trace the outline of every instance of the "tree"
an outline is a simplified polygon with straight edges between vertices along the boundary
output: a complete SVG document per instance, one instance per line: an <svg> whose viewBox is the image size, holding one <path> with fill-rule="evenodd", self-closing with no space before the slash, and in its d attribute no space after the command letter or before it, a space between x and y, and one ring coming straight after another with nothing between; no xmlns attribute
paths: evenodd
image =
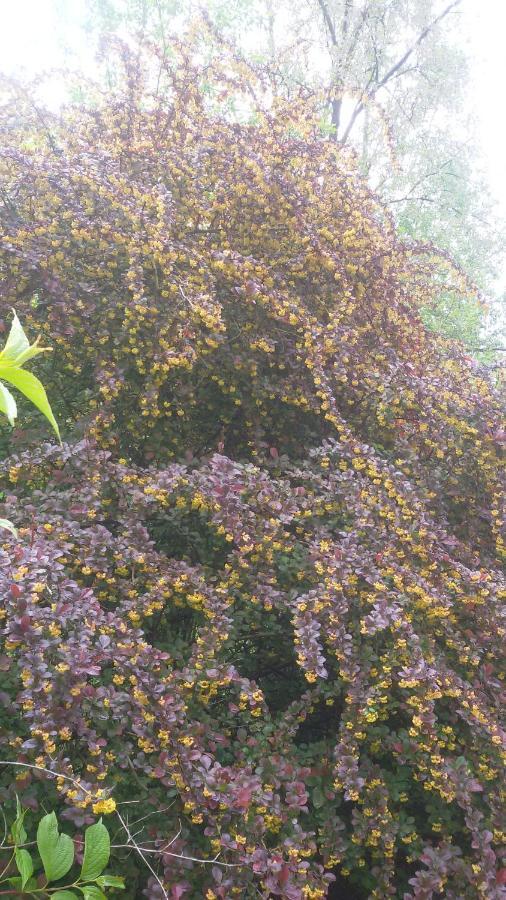
<svg viewBox="0 0 506 900"><path fill-rule="evenodd" d="M3 743L12 756L62 777L23 779L16 787L24 804L49 806L80 829L93 809L109 813L134 799L143 862L122 871L135 896L323 898L334 878L357 897L425 898L432 890L450 897L500 899L504 877L500 843L505 811L500 793L504 578L500 573L502 406L491 378L458 344L427 331L419 312L438 297L467 291L460 274L444 254L400 239L390 217L337 142L321 140L320 105L304 99L267 105L261 83L232 54L200 59L185 43L170 58L119 51L125 74L107 91L51 120L33 116L33 104L5 99L1 113L0 287L28 327L50 333L58 352L44 376L68 425L71 443L13 452L1 467L7 488L2 513L16 521L20 507L31 516L14 557L9 536L1 552ZM241 97L242 124L228 110ZM14 802L10 783L2 782L3 797Z"/></svg>
<svg viewBox="0 0 506 900"><path fill-rule="evenodd" d="M344 143L352 142L360 154L362 166L374 188L387 200L403 233L447 249L484 291L496 295L495 283L503 261L504 224L498 222L489 193L483 180L475 173L480 161L472 117L465 109L468 59L455 37L458 27L460 0L444 3L357 3L353 0L315 0L320 10L332 62L327 81L336 138ZM474 300L455 308L446 302L427 313L426 321L437 330L464 341L469 348L480 346L484 326L490 333L492 347L497 309L492 305L485 314L482 306Z"/></svg>

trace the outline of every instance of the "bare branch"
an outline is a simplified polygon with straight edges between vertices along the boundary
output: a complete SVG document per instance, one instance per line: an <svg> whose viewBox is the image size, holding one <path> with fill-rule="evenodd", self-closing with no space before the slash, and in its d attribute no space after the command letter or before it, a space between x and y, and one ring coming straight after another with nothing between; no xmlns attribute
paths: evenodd
<svg viewBox="0 0 506 900"><path fill-rule="evenodd" d="M455 8L463 1L461 0L453 0L436 18L423 29L414 43L405 53L388 71L379 82L376 91L384 86L407 61L418 47L425 39L428 35L436 26L440 22Z"/></svg>
<svg viewBox="0 0 506 900"><path fill-rule="evenodd" d="M157 882L160 889L165 900L169 900L168 894L164 887L163 883L158 875L146 857L145 853L137 843L130 831L128 825L125 820L116 808L115 812L127 835L128 839L128 843L138 854Z"/></svg>
<svg viewBox="0 0 506 900"><path fill-rule="evenodd" d="M48 774L56 778L67 780L75 786L79 790L91 797L92 793L87 789L76 779L63 773L57 772L42 766L16 761L8 761L0 760L0 766L9 766L25 768Z"/></svg>
<svg viewBox="0 0 506 900"><path fill-rule="evenodd" d="M454 9L463 1L461 0L454 0L430 23L422 30L415 41L405 53L399 58L376 84L373 89L367 91L366 98L370 99L396 75L405 73L400 71L405 64L420 45L434 28ZM358 101L354 109L349 122L340 143L346 143L356 120L365 107L366 100L365 98Z"/></svg>
<svg viewBox="0 0 506 900"><path fill-rule="evenodd" d="M435 198L424 196L412 196L409 194L400 198L388 199L384 202L391 204L406 202L414 202L412 201L421 202L426 202L433 203L437 202Z"/></svg>
<svg viewBox="0 0 506 900"><path fill-rule="evenodd" d="M331 17L325 0L318 0L318 4L321 10L333 46L337 46L337 37L335 29L334 24Z"/></svg>
<svg viewBox="0 0 506 900"><path fill-rule="evenodd" d="M341 27L341 36L338 40L338 34L327 5L326 0L318 0L318 5L322 13L330 41L333 48L337 48L341 43L344 47L349 35L353 6L353 0L345 0L345 4ZM358 44L360 35L369 15L369 7L366 3L357 22L345 53L341 58L338 69L346 71L349 65ZM339 93L331 101L331 122L335 127L337 140L341 116L342 106L342 80L339 76L339 72L336 72L335 83L332 87Z"/></svg>

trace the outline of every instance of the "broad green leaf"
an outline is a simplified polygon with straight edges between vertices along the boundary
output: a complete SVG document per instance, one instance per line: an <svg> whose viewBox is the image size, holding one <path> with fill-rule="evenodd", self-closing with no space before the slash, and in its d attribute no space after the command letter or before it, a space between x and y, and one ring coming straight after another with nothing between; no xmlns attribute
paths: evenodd
<svg viewBox="0 0 506 900"><path fill-rule="evenodd" d="M0 381L0 412L2 412L6 415L9 422L13 427L17 414L17 405L10 391Z"/></svg>
<svg viewBox="0 0 506 900"><path fill-rule="evenodd" d="M51 348L39 347L40 336L35 340L34 344L30 345L25 333L14 310L14 316L9 335L3 350L0 353L0 374L6 369L14 366L19 367L23 365L26 361L41 353L46 352Z"/></svg>
<svg viewBox="0 0 506 900"><path fill-rule="evenodd" d="M3 373L3 378L15 387L41 411L51 424L57 435L60 441L60 435L58 426L53 414L44 388L39 379L30 372L20 369L12 368Z"/></svg>
<svg viewBox="0 0 506 900"><path fill-rule="evenodd" d="M102 891L97 885L85 885L79 888L83 892L84 900L106 900L106 895Z"/></svg>
<svg viewBox="0 0 506 900"><path fill-rule="evenodd" d="M40 338L36 338L38 339L24 351L11 363L5 361L0 358L0 374L8 368L15 367L19 368L30 359L44 352L50 352L51 348L41 347L39 345Z"/></svg>
<svg viewBox="0 0 506 900"><path fill-rule="evenodd" d="M120 889L124 889L124 878L119 876L109 875L105 874L100 876L96 879L96 883L102 888L109 887L114 887Z"/></svg>
<svg viewBox="0 0 506 900"><path fill-rule="evenodd" d="M77 895L73 891L67 890L61 890L50 894L51 900L78 900Z"/></svg>
<svg viewBox="0 0 506 900"><path fill-rule="evenodd" d="M54 811L41 819L37 832L37 845L44 869L48 881L56 881L63 877L71 868L74 858L74 843L68 835L58 833L58 824L56 816Z"/></svg>
<svg viewBox="0 0 506 900"><path fill-rule="evenodd" d="M18 318L14 311L14 316L6 343L0 355L0 364L15 364L15 362L20 355L30 348L29 342Z"/></svg>
<svg viewBox="0 0 506 900"><path fill-rule="evenodd" d="M87 828L85 832L85 847L82 867L80 877L84 881L94 881L102 872L108 863L110 854L110 840L107 828L103 824L101 819L97 823Z"/></svg>
<svg viewBox="0 0 506 900"><path fill-rule="evenodd" d="M24 849L15 849L15 862L22 879L22 888L24 889L34 870L33 862L29 852Z"/></svg>
<svg viewBox="0 0 506 900"><path fill-rule="evenodd" d="M10 521L6 519L0 518L0 529L4 529L10 531L14 537L17 537L17 531L14 525Z"/></svg>

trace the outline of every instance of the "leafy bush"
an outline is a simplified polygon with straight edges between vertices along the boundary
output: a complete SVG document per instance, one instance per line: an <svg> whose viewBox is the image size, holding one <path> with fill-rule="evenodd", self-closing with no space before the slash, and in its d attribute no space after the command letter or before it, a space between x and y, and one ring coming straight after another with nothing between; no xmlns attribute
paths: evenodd
<svg viewBox="0 0 506 900"><path fill-rule="evenodd" d="M0 173L7 198L1 207L1 288L28 325L51 335L58 351L43 374L69 438L63 446L8 447L3 514L19 523L22 544L7 538L0 554L4 756L41 765L60 777L25 771L15 786L25 806L53 806L77 828L134 801L143 859L128 857L126 897L255 897L498 898L504 896L501 711L504 707L501 483L502 409L495 385L457 344L426 332L418 311L444 292L467 291L463 278L442 254L400 241L381 206L358 178L352 161L321 134L310 102L268 103L253 76L238 70L233 60L198 65L175 49L173 64L149 61L144 72L156 71L158 90L125 51L125 78L113 92L46 122L3 103ZM4 778L1 799L13 803L12 785ZM244 121L230 116L233 99Z"/></svg>

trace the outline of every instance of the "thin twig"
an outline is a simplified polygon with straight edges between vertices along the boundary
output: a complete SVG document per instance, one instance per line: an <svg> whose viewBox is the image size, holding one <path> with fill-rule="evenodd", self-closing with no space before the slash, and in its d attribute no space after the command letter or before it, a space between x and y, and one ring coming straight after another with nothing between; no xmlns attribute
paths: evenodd
<svg viewBox="0 0 506 900"><path fill-rule="evenodd" d="M61 778L70 782L80 790L89 796L93 796L92 792L83 787L81 783L76 779L75 779L70 776L59 773L38 765L15 761L6 761L0 760L0 766L10 766L21 767L39 771L52 775L55 778Z"/></svg>
<svg viewBox="0 0 506 900"><path fill-rule="evenodd" d="M118 810L116 809L116 814L124 829L128 837L129 843L135 849L146 866L152 874L159 886L165 899L165 900L169 900L169 896L161 880L156 872L151 865L145 854L133 837L130 832L127 824Z"/></svg>
<svg viewBox="0 0 506 900"><path fill-rule="evenodd" d="M193 857L182 854L178 854L167 852L162 849L151 849L144 847L141 848L137 845L127 844L113 846L116 848L132 849L132 847L143 853L158 854L164 853L172 858L181 860L194 862L207 865L216 865L225 867L236 868L244 867L244 863L227 863L220 860L218 855L212 859L206 859Z"/></svg>

